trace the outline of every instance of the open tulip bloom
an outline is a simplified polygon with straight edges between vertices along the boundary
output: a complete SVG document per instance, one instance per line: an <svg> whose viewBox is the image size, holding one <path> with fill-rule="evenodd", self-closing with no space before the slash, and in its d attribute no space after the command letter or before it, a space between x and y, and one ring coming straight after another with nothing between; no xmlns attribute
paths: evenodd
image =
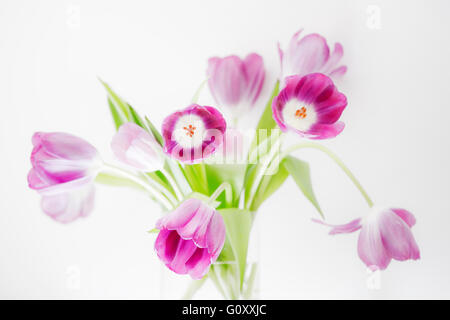
<svg viewBox="0 0 450 320"><path fill-rule="evenodd" d="M322 152L337 164L354 184L366 201L370 209L367 214L360 213L349 224L333 225L317 219L313 221L331 227L330 234L360 232L356 252L363 263L371 269L385 270L392 259L400 261L420 259L420 251L412 233L416 220L412 213L404 209L375 207L373 202L358 180L338 157L323 145L312 141L334 138L344 130L344 123L341 118L347 104L345 93L341 92L334 81L346 71L347 67L339 65L343 54L342 45L336 44L332 54L324 37L314 34L299 38L300 31L294 35L286 51L280 50L281 66L280 79L276 82L255 130L249 133L237 130L234 125L242 113L252 108L259 108L258 101L265 78L263 58L254 52L242 59L237 56L209 59L207 70L209 88L217 106L208 106L198 103L198 90L193 102L180 107L164 119L160 132L147 116L142 116L104 82L109 107L117 133L111 136L111 148L117 164L105 163L95 148L85 140L67 133L54 132L48 133L38 132L32 138L31 169L28 175L29 187L40 193L42 211L57 222L68 223L90 215L94 206L94 183L131 187L148 194L151 199L160 205L163 214L149 232L156 235L154 246L155 254L168 269L182 276L194 279L187 298L209 278L225 298L237 299L252 297L256 269L256 263L249 263L247 256L249 237L259 207L280 188L290 175L300 190L323 219L324 215L314 194L308 163L290 154L298 149L312 148ZM299 143L286 145L285 137L288 133L298 138Z"/></svg>

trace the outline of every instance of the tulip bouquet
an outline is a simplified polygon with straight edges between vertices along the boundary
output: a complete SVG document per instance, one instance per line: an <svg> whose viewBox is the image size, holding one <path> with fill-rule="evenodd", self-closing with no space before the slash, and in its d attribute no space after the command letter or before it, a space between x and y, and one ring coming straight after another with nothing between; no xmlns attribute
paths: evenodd
<svg viewBox="0 0 450 320"><path fill-rule="evenodd" d="M94 147L81 138L62 132L35 133L32 139L31 169L28 176L29 186L42 196L41 205L44 212L58 222L67 223L89 215L93 208L95 183L131 187L148 194L150 198L161 206L163 215L149 232L156 234L154 249L157 256L165 266L177 274L190 276L195 281L189 292L193 292L209 278L225 298L235 299L252 297L257 266L247 260L249 237L258 209L266 199L275 193L289 176L293 178L300 191L322 215L321 209L313 191L308 163L291 155L293 151L303 148L313 148L325 153L339 166L355 185L367 202L370 209L366 215L343 225L330 225L318 219L312 221L331 227L330 235L360 231L358 242L358 254L362 261L372 269L385 269L392 260L419 259L420 253L411 231L416 219L408 210L396 208L376 208L367 193L352 173L334 153L314 140L334 138L344 129L344 123L339 120L347 104L346 96L337 89L334 81L346 73L347 67L340 64L344 48L337 42L332 53L323 37L315 33L301 37L300 30L292 38L286 50L280 50L281 72L254 131L244 133L238 126L241 116L256 107L265 78L263 58L254 52L243 59L236 56L221 58L215 57L208 60L207 82L217 107L198 105L199 89L190 105L165 117L160 132L147 116L141 115L106 83L101 81L107 93L108 105L117 131L112 138L111 148L120 165L113 165L103 161ZM286 134L296 135L301 142L291 145L286 145Z"/></svg>

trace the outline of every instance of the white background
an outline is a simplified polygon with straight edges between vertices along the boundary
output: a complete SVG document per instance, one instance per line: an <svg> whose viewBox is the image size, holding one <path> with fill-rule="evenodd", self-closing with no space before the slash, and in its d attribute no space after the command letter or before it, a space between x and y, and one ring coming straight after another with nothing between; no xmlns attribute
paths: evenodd
<svg viewBox="0 0 450 320"><path fill-rule="evenodd" d="M337 85L348 97L349 104L342 118L348 126L340 136L326 143L352 168L377 204L404 207L416 214L417 224L413 229L423 259L415 262L393 262L380 276L380 288L370 289L367 271L356 252L357 234L328 237L327 229L310 221L317 214L290 179L259 211L260 298L450 298L450 180L449 123L450 36L449 1L177 1L10 1L0 0L0 298L159 298L162 269L153 251L154 235L147 234L160 214L158 206L132 190L97 187L96 209L90 217L69 225L59 225L40 212L38 193L27 188L26 176L30 166L31 137L34 131L67 131L91 141L108 161L112 158L109 146L113 129L103 90L96 77L100 76L142 113L147 114L158 125L168 113L186 106L200 82L205 78L206 61L210 56L258 52L264 57L267 78L258 108L262 108L279 70L276 41L285 46L293 33L303 27L306 33L317 32L326 36L331 46L338 40L344 47L344 61L349 71ZM316 194L330 223L342 223L366 213L366 205L354 187L330 160L315 151L299 151L296 155L310 161ZM187 277L178 277L177 288L172 294L181 295ZM380 24L370 22L373 8L379 8ZM213 103L206 89L199 103ZM211 286L198 297L214 297Z"/></svg>

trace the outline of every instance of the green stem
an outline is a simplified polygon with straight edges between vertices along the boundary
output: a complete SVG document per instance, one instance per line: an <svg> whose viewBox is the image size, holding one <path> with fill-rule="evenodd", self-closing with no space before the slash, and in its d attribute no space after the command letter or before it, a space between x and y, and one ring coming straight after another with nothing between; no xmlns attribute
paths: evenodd
<svg viewBox="0 0 450 320"><path fill-rule="evenodd" d="M172 173L172 176L177 184L183 196L190 193L192 189L189 183L184 169L181 164L170 158L167 158L166 163L168 167L169 171L169 173Z"/></svg>
<svg viewBox="0 0 450 320"><path fill-rule="evenodd" d="M278 154L284 135L285 134L281 133L272 140L271 147L269 154L266 155L266 158L253 183L252 184L249 199L246 199L247 209L251 208L260 184L266 172L273 160Z"/></svg>
<svg viewBox="0 0 450 320"><path fill-rule="evenodd" d="M205 282L207 278L207 276L204 276L202 279L198 280L192 280L192 281L187 290L182 298L182 300L191 300L195 293L202 287Z"/></svg>
<svg viewBox="0 0 450 320"><path fill-rule="evenodd" d="M203 80L197 89L193 97L192 98L191 103L197 103L201 92L206 83L207 83L208 79L208 78L204 80Z"/></svg>
<svg viewBox="0 0 450 320"><path fill-rule="evenodd" d="M326 147L322 145L311 142L304 142L306 143L297 144L290 147L285 150L282 154L280 158L282 159L293 151L304 148L309 148L316 149L323 152L331 158L343 171L358 189L366 201L369 207L373 207L373 202L361 184L354 175L338 156Z"/></svg>
<svg viewBox="0 0 450 320"><path fill-rule="evenodd" d="M161 171L164 175L168 181L169 183L175 191L177 199L180 200L184 199L183 198L183 195L180 187L173 177L172 177L171 173L164 169L161 169Z"/></svg>
<svg viewBox="0 0 450 320"><path fill-rule="evenodd" d="M218 278L216 273L215 272L215 266L213 265L211 265L209 273L208 272L209 277L213 282L217 288L224 298L224 299L228 299L228 297L225 292L225 291L220 283L220 281Z"/></svg>
<svg viewBox="0 0 450 320"><path fill-rule="evenodd" d="M213 203L222 192L225 191L226 205L230 207L232 203L232 189L231 184L227 182L223 182L214 192L210 197L209 203Z"/></svg>
<svg viewBox="0 0 450 320"><path fill-rule="evenodd" d="M148 181L149 184L165 196L169 201L172 205L172 207L176 207L175 206L178 202L176 198L174 196L169 189L153 179L153 178L147 175L143 174L139 175L144 179Z"/></svg>
<svg viewBox="0 0 450 320"><path fill-rule="evenodd" d="M168 210L173 209L173 204L159 191L145 179L118 167L105 163L104 166L106 169L116 173L126 178L127 178L143 187L147 191L153 196L154 196L156 200Z"/></svg>
<svg viewBox="0 0 450 320"><path fill-rule="evenodd" d="M257 263L253 263L249 277L247 280L247 286L245 291L243 295L244 299L246 299L246 300L254 298L253 294L255 279L256 279L258 266Z"/></svg>

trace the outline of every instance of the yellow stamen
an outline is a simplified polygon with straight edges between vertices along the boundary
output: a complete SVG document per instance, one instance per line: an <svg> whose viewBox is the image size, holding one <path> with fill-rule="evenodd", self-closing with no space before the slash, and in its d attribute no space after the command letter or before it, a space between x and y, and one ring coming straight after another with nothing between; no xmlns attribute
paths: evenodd
<svg viewBox="0 0 450 320"><path fill-rule="evenodd" d="M297 109L295 113L295 117L304 119L307 116L306 109L303 105L300 109Z"/></svg>
<svg viewBox="0 0 450 320"><path fill-rule="evenodd" d="M191 125L187 126L189 127L183 127L183 129L187 131L186 134L187 135L191 137L194 135L196 129L197 128Z"/></svg>

